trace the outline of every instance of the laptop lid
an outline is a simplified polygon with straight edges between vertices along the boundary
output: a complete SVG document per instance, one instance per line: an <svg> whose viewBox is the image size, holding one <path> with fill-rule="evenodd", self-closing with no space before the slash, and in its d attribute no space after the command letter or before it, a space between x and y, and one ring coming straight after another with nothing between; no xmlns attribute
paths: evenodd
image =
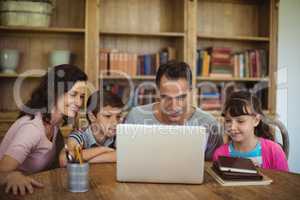
<svg viewBox="0 0 300 200"><path fill-rule="evenodd" d="M120 124L117 127L117 180L125 182L149 182L172 183L182 183L199 184L203 182L204 164L206 140L205 131L207 130L203 127L195 126L178 126L156 125L146 125Z"/></svg>

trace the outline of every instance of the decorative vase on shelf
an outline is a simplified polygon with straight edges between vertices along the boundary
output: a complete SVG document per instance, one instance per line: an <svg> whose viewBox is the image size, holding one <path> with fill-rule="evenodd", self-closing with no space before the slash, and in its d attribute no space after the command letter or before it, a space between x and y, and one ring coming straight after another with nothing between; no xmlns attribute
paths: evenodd
<svg viewBox="0 0 300 200"><path fill-rule="evenodd" d="M4 49L0 50L0 62L1 72L4 73L16 73L16 69L18 65L19 61L20 54L19 50L15 49Z"/></svg>
<svg viewBox="0 0 300 200"><path fill-rule="evenodd" d="M51 52L50 53L49 58L49 62L51 67L63 64L70 64L70 62L71 52L68 50L55 50Z"/></svg>

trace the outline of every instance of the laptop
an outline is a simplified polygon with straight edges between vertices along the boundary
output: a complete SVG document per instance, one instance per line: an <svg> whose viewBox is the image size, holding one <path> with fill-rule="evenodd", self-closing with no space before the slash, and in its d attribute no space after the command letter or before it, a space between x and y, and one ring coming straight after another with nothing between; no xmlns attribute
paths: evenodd
<svg viewBox="0 0 300 200"><path fill-rule="evenodd" d="M117 157L117 181L124 182L139 182L162 183L174 183L195 184L199 184L203 183L204 175L204 166L206 139L206 128L199 126L180 126L158 125L146 125L120 124L117 127L117 137L116 141Z"/></svg>

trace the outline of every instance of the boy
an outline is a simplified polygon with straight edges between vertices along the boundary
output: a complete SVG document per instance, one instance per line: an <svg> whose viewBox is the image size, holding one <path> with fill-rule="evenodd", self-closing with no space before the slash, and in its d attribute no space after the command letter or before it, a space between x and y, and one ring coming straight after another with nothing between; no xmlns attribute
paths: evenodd
<svg viewBox="0 0 300 200"><path fill-rule="evenodd" d="M67 147L70 154L74 157L72 150L73 150L75 146L81 145L83 148L82 154L83 160L87 161L91 163L114 162L116 161L115 143L116 135L115 137L117 124L121 122L122 116L122 109L124 105L119 97L109 92L102 93L96 90L89 98L87 102L87 117L89 124L89 126L81 130L77 130L72 132L69 136L67 142ZM62 150L60 157L60 165L65 167L66 161L65 150Z"/></svg>

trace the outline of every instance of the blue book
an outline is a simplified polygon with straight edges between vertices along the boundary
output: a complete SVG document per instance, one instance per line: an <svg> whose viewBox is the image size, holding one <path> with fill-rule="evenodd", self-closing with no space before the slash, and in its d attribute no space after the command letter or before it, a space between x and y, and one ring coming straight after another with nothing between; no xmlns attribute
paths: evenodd
<svg viewBox="0 0 300 200"><path fill-rule="evenodd" d="M168 61L168 52L163 51L159 53L159 56L160 64L166 64Z"/></svg>
<svg viewBox="0 0 300 200"><path fill-rule="evenodd" d="M144 56L144 75L151 75L152 68L151 61L151 55L149 54L145 55Z"/></svg>
<svg viewBox="0 0 300 200"><path fill-rule="evenodd" d="M197 76L201 76L202 74L203 56L202 58L203 50L197 50L197 54L196 67L196 74Z"/></svg>

